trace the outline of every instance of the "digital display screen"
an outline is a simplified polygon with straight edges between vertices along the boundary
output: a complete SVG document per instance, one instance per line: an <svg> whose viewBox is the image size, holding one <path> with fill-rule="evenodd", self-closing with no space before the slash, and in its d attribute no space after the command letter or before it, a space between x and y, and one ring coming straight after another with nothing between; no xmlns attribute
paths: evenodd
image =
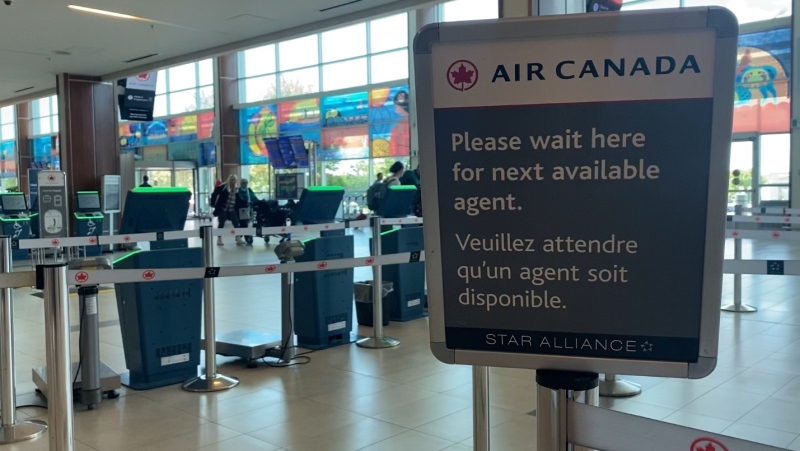
<svg viewBox="0 0 800 451"><path fill-rule="evenodd" d="M275 169L283 169L287 167L284 161L278 141L276 138L268 138L264 139L264 143L267 149L269 161L270 165Z"/></svg>
<svg viewBox="0 0 800 451"><path fill-rule="evenodd" d="M88 192L84 193L78 193L77 198L77 206L79 211L83 212L98 211L101 209L100 204L100 198L99 193L95 192Z"/></svg>
<svg viewBox="0 0 800 451"><path fill-rule="evenodd" d="M294 152L288 137L282 137L278 139L278 145L285 167L290 168L295 167L295 161Z"/></svg>
<svg viewBox="0 0 800 451"><path fill-rule="evenodd" d="M4 213L10 214L19 212L23 212L27 210L26 200L24 195L20 194L6 194L4 195L0 195L0 203L2 203L2 208Z"/></svg>
<svg viewBox="0 0 800 451"><path fill-rule="evenodd" d="M288 137L294 156L295 163L298 168L304 168L308 167L308 154L303 137L298 135Z"/></svg>

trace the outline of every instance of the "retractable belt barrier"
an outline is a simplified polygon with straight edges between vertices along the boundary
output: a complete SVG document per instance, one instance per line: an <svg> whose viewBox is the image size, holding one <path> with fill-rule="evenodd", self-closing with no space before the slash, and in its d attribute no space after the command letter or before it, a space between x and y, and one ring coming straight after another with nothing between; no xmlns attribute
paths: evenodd
<svg viewBox="0 0 800 451"><path fill-rule="evenodd" d="M727 217L727 221L735 223L754 223L777 224L785 224L789 225L796 224L800 224L800 216L782 216L742 215L731 215Z"/></svg>
<svg viewBox="0 0 800 451"><path fill-rule="evenodd" d="M199 230L179 231L105 236L101 235L44 239L12 240L12 249L35 249L92 246L100 245L127 244L141 242L183 239L201 237ZM370 226L370 219L363 219L336 223L288 226L235 228L214 229L213 236L233 236L250 235L260 237L271 235L298 233L313 233L354 228L365 228ZM381 218L381 225L418 225L423 224L423 219L418 217L409 217L407 218Z"/></svg>
<svg viewBox="0 0 800 451"><path fill-rule="evenodd" d="M151 269L97 270L67 270L67 283L71 285L90 285L117 283L146 282L244 276L333 270L380 265L382 266L425 261L424 251L411 252L354 258L280 264L276 263L241 266ZM0 274L0 288L15 288L35 285L36 280L35 271L25 271L12 273Z"/></svg>
<svg viewBox="0 0 800 451"><path fill-rule="evenodd" d="M774 215L800 215L800 209L785 208L777 207L757 207L753 208L742 208L741 211L744 212L756 213Z"/></svg>

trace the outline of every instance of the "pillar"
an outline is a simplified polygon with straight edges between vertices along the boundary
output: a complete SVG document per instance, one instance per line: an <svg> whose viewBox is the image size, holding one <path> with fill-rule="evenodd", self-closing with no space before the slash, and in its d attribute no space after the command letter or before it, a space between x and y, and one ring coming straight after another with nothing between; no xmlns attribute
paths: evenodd
<svg viewBox="0 0 800 451"><path fill-rule="evenodd" d="M413 41L418 31L427 24L438 22L438 9L436 5L433 5L409 11L408 16L409 52L409 84L410 92L416 92L415 87L413 48ZM413 169L417 167L419 161L418 156L419 152L425 150L419 148L419 144L415 96L411 95L409 105L409 120L411 145L409 163L409 167Z"/></svg>
<svg viewBox="0 0 800 451"><path fill-rule="evenodd" d="M792 0L792 28L791 68L792 66L790 85L791 117L790 156L790 203L792 208L800 208L800 100L800 83L794 82L800 75L800 41L800 18L797 17L800 12L800 0Z"/></svg>
<svg viewBox="0 0 800 451"><path fill-rule="evenodd" d="M101 82L99 77L66 74L62 74L57 77L58 84L60 132L59 130L61 168L66 174L68 190L71 197L78 191L89 190L102 190L102 176L119 174L120 169L118 145L118 113L116 107L116 96L114 84ZM73 212L74 201L68 202L70 218Z"/></svg>
<svg viewBox="0 0 800 451"><path fill-rule="evenodd" d="M234 109L234 105L238 103L239 96L238 85L238 60L236 52L217 57L216 64L217 84L215 104L216 112L219 128L217 154L217 160L218 178L224 181L231 174L241 175L240 156L240 132L238 111Z"/></svg>
<svg viewBox="0 0 800 451"><path fill-rule="evenodd" d="M25 102L16 105L16 140L17 172L18 186L21 192L29 195L28 188L28 170L31 166L32 160L32 149L30 143L30 137L32 133L31 112L31 102Z"/></svg>

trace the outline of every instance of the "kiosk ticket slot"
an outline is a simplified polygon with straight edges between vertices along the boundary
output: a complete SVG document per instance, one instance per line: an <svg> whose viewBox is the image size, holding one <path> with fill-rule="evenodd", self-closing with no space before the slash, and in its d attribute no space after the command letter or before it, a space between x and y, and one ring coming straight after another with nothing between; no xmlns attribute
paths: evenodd
<svg viewBox="0 0 800 451"><path fill-rule="evenodd" d="M15 241L30 238L30 219L27 206L26 198L23 193L8 193L4 194L0 194L0 207L2 207L2 214L0 214L0 223L2 223L2 231L4 235L12 237L12 241ZM12 260L23 260L28 258L28 250L24 249L12 249Z"/></svg>
<svg viewBox="0 0 800 451"><path fill-rule="evenodd" d="M123 383L135 389L149 389L185 381L196 376L199 363L202 308L202 279L142 283L115 284L125 357L130 376ZM185 188L137 188L128 193L122 217L121 234L162 232L183 230L189 206L190 192ZM134 251L113 262L116 269L143 269L143 279L163 268L203 267L202 248L188 248L188 240L162 240L150 242L151 251Z"/></svg>
<svg viewBox="0 0 800 451"><path fill-rule="evenodd" d="M389 307L389 320L402 322L424 317L425 295L425 262L415 262L411 263L385 266L383 270L383 282L393 282L393 291L387 295L387 303ZM381 233L381 248L383 254L423 251L424 247L423 229L421 225L409 225L394 229L391 225ZM377 213L383 218L398 218L407 217L418 192L415 186L408 185L388 187L385 199ZM373 249L372 244L370 239L370 249Z"/></svg>
<svg viewBox="0 0 800 451"><path fill-rule="evenodd" d="M299 346L310 349L322 349L348 343L355 341L352 322L353 312L353 289L354 273L353 269L336 270L295 273L295 328ZM317 224L333 222L344 195L343 187L308 187L302 192L295 217L303 224ZM328 232L322 232L320 237L303 241L305 248L304 254L296 258L296 262L313 261L324 261L354 257L354 240L352 235L345 235L344 230L337 230Z"/></svg>
<svg viewBox="0 0 800 451"><path fill-rule="evenodd" d="M79 191L77 194L75 218L75 230L76 236L98 236L103 234L104 216L101 211L100 200L100 194L96 191ZM97 256L102 254L102 247L99 245L91 245L85 247L86 256Z"/></svg>

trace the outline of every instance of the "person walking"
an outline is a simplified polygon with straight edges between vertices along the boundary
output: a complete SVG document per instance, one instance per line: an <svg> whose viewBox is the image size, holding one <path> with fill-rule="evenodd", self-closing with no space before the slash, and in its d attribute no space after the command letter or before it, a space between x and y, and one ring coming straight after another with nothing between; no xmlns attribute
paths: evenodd
<svg viewBox="0 0 800 451"><path fill-rule="evenodd" d="M224 228L226 221L230 221L234 228L239 227L238 211L236 210L236 206L238 178L235 174L231 174L225 183L215 190L212 196L212 203L214 207L213 213L218 219L218 226L220 229ZM222 237L218 235L217 245L223 245ZM240 243L241 237L237 237L237 243Z"/></svg>
<svg viewBox="0 0 800 451"><path fill-rule="evenodd" d="M258 199L254 192L249 187L249 181L244 178L240 180L240 185L237 194L237 207L239 222L239 227L244 228L248 227L253 217L253 208ZM253 235L246 235L244 238L246 246L252 246L253 242Z"/></svg>
<svg viewBox="0 0 800 451"><path fill-rule="evenodd" d="M138 186L141 187L152 187L151 183L150 185L149 182L149 176L145 175L142 177L143 183Z"/></svg>

